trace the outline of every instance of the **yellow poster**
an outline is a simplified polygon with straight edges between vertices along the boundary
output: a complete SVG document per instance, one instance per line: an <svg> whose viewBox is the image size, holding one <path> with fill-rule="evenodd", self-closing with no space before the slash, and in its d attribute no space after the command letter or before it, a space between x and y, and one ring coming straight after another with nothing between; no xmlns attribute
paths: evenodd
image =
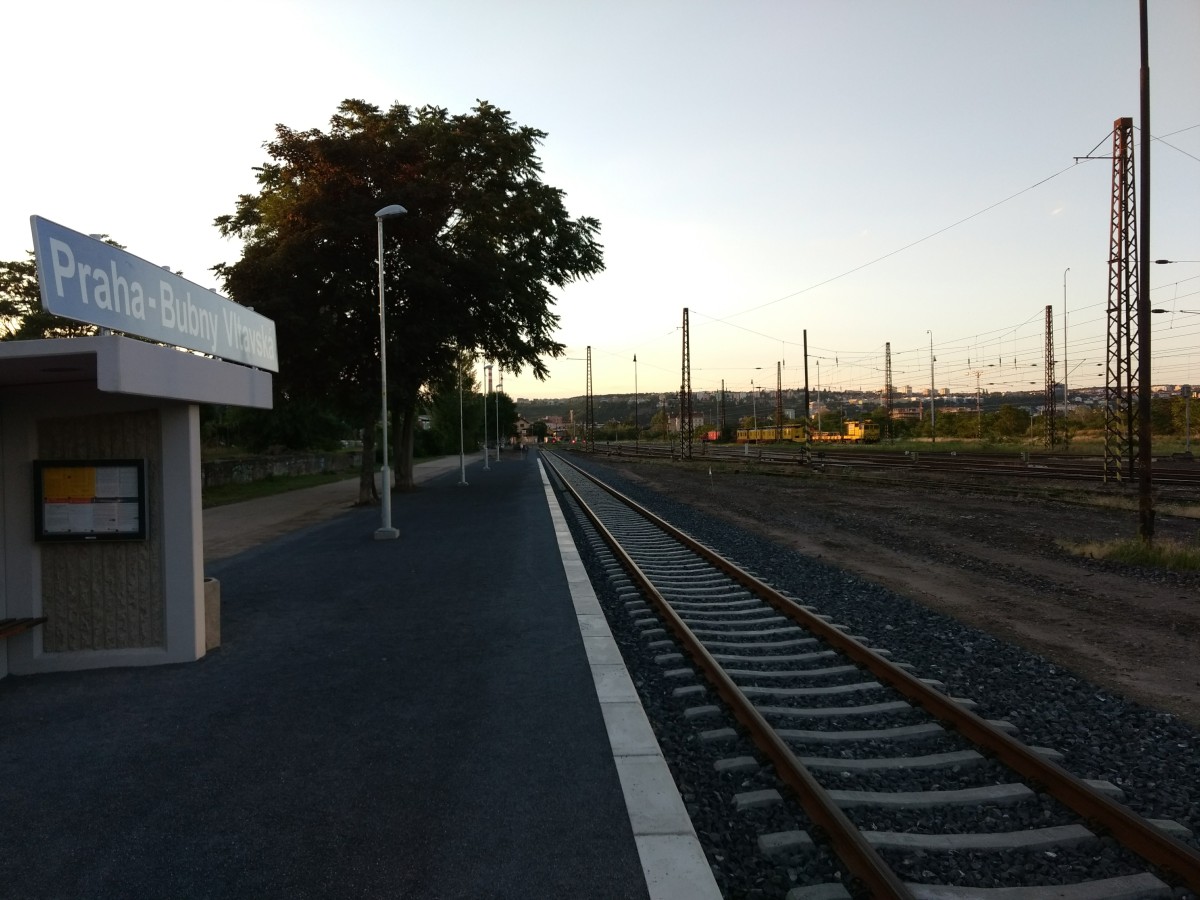
<svg viewBox="0 0 1200 900"><path fill-rule="evenodd" d="M61 502L69 502L73 500L92 500L96 495L96 469L92 467L56 467L43 469L43 500L48 503Z"/></svg>

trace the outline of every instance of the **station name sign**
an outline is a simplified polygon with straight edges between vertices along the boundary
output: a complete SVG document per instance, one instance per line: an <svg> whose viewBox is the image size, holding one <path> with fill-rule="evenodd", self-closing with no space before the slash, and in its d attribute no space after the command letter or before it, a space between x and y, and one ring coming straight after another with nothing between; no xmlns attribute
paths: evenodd
<svg viewBox="0 0 1200 900"><path fill-rule="evenodd" d="M278 359L274 322L209 290L120 249L37 216L30 217L43 308L56 315L189 349L278 373Z"/></svg>

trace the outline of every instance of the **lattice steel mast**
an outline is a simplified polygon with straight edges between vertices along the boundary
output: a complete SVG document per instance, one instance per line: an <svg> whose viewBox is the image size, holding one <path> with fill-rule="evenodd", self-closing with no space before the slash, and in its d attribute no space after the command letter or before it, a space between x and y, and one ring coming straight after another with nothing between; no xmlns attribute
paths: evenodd
<svg viewBox="0 0 1200 900"><path fill-rule="evenodd" d="M892 435L892 423L894 396L892 366L890 342L886 342L885 347L885 380L884 403L886 416L882 436L885 440L890 440Z"/></svg>
<svg viewBox="0 0 1200 900"><path fill-rule="evenodd" d="M684 459L692 459L692 399L690 369L690 348L688 308L684 307L683 311L682 326L682 364L680 398L680 430L681 454Z"/></svg>
<svg viewBox="0 0 1200 900"><path fill-rule="evenodd" d="M592 352L589 344L586 354L586 387L585 410L585 426L584 447L589 452L594 452L594 432L595 428L594 413L593 379L592 364Z"/></svg>
<svg viewBox="0 0 1200 900"><path fill-rule="evenodd" d="M1136 199L1132 117L1115 120L1113 132L1113 166L1110 233L1105 406L1104 480L1133 479L1137 462L1136 446L1134 442L1134 415L1138 384L1133 363L1138 354L1138 331L1133 327L1139 287L1138 272Z"/></svg>
<svg viewBox="0 0 1200 900"><path fill-rule="evenodd" d="M775 439L777 443L782 440L783 412L782 381L781 372L781 362L777 361L777 376L776 399L774 417L776 430Z"/></svg>
<svg viewBox="0 0 1200 900"><path fill-rule="evenodd" d="M1045 355L1044 359L1045 379L1044 419L1045 427L1045 443L1048 448L1053 448L1057 442L1057 429L1055 375L1054 339L1052 305L1046 305L1045 310Z"/></svg>

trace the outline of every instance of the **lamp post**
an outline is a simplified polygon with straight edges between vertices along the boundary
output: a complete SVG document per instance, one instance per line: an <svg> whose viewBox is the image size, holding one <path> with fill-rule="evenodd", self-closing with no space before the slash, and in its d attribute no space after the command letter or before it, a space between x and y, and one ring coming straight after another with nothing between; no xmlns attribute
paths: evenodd
<svg viewBox="0 0 1200 900"><path fill-rule="evenodd" d="M638 413L638 399L639 401L638 388L637 357L634 353L633 360L635 379L635 420L634 424L635 430L635 453L640 453L640 433Z"/></svg>
<svg viewBox="0 0 1200 900"><path fill-rule="evenodd" d="M381 209L375 214L377 221L380 335L382 451L381 525L374 533L375 540L390 540L398 538L398 530L392 526L391 507L391 478L388 460L387 346L386 337L385 312L383 220L404 215L407 211L403 206L392 204Z"/></svg>
<svg viewBox="0 0 1200 900"><path fill-rule="evenodd" d="M485 381L483 393L484 433L483 450L484 448L484 471L490 471L489 460L490 455L488 446L487 407L487 401L491 385L491 365L486 363L484 367L485 373Z"/></svg>
<svg viewBox="0 0 1200 900"><path fill-rule="evenodd" d="M501 440L499 412L499 406L498 402L499 394L503 389L503 381L502 370L497 363L498 386L494 394L495 412L495 424L497 449L496 462L500 461L501 448L502 444Z"/></svg>
<svg viewBox="0 0 1200 900"><path fill-rule="evenodd" d="M462 360L460 353L456 352L456 364L458 371L459 407L460 419L460 477L459 486L468 486L465 473L465 452L463 414L463 383Z"/></svg>

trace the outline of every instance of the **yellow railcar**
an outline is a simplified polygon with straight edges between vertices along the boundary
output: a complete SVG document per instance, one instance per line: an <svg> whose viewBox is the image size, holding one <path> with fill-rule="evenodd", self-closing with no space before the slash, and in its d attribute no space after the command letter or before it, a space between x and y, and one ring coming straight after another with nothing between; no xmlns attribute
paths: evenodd
<svg viewBox="0 0 1200 900"><path fill-rule="evenodd" d="M877 423L870 421L849 420L844 423L841 431L811 431L801 424L792 424L780 426L770 426L748 429L738 429L736 439L738 443L771 443L784 441L826 443L874 443L879 441L879 427Z"/></svg>

